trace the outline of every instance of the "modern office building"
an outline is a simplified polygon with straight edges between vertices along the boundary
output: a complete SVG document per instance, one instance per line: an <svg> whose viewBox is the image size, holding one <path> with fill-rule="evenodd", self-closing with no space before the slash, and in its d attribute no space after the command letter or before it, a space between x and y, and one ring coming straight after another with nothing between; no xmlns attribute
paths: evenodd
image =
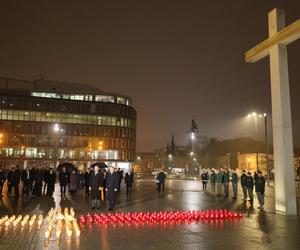
<svg viewBox="0 0 300 250"><path fill-rule="evenodd" d="M128 168L135 159L136 139L136 112L129 97L114 93L104 92L97 88L84 84L43 80L28 81L4 78L0 78L0 164L5 167L16 164L25 165L55 166L63 162L71 162L81 169L96 161L101 161L124 169Z"/></svg>

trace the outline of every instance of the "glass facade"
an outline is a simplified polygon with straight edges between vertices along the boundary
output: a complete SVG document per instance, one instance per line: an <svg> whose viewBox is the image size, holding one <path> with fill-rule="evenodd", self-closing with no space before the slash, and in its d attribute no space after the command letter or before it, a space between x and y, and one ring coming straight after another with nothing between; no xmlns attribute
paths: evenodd
<svg viewBox="0 0 300 250"><path fill-rule="evenodd" d="M86 166L92 162L100 160L119 166L123 162L126 166L135 160L136 134L136 111L131 105L131 100L123 96L88 93L57 93L53 91L7 91L0 88L0 164L7 167L13 164L22 164L25 160L28 164L32 162L47 163L53 166L60 162L68 161Z"/></svg>
<svg viewBox="0 0 300 250"><path fill-rule="evenodd" d="M35 97L48 98L64 99L69 100L89 101L92 102L92 101L101 102L108 102L121 104L126 105L130 105L130 101L128 98L117 96L107 95L103 95L83 94L61 94L49 92L31 92L31 96Z"/></svg>

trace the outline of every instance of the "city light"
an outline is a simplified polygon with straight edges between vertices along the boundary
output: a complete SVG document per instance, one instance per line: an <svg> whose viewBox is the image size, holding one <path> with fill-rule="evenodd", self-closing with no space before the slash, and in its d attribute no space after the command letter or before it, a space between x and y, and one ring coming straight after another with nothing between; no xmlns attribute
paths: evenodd
<svg viewBox="0 0 300 250"><path fill-rule="evenodd" d="M57 124L54 124L54 128L53 128L55 132L59 132L60 131L59 124L55 123Z"/></svg>
<svg viewBox="0 0 300 250"><path fill-rule="evenodd" d="M103 141L99 141L98 145L98 149L101 150L103 149Z"/></svg>
<svg viewBox="0 0 300 250"><path fill-rule="evenodd" d="M195 134L193 133L191 133L191 139L194 140L195 138Z"/></svg>

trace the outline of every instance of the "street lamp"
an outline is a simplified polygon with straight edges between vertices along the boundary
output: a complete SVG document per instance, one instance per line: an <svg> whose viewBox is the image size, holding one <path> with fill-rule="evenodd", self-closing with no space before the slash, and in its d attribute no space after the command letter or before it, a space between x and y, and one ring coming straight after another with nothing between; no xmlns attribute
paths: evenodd
<svg viewBox="0 0 300 250"><path fill-rule="evenodd" d="M57 167L58 163L58 159L59 159L58 155L58 151L59 137L57 137L55 143L56 144L55 147L56 145L55 152L55 160L54 164L56 164L53 166ZM55 123L53 127L53 130L55 134L62 133L64 132L64 130L62 127L61 129L58 123Z"/></svg>
<svg viewBox="0 0 300 250"><path fill-rule="evenodd" d="M103 141L99 141L98 146L99 151L103 149Z"/></svg>
<svg viewBox="0 0 300 250"><path fill-rule="evenodd" d="M268 138L267 121L267 113L259 114L255 113L257 112L252 112L252 113L247 115L248 118L254 118L255 123L256 139L256 165L258 170L258 132L257 117L262 118L264 118L265 136L266 157L266 166L268 182L269 185L270 175L268 153Z"/></svg>
<svg viewBox="0 0 300 250"><path fill-rule="evenodd" d="M258 171L258 131L257 118L259 115L258 116L256 112L252 112L252 113L247 115L248 118L254 118L255 126L255 139L256 147L255 145L256 149L256 168Z"/></svg>

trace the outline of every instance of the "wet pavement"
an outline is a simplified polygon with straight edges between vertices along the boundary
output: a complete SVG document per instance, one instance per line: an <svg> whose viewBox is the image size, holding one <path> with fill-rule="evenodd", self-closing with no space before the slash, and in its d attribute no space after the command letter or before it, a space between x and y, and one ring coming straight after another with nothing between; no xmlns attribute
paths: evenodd
<svg viewBox="0 0 300 250"><path fill-rule="evenodd" d="M0 249L256 249L300 249L300 216L283 216L274 213L274 192L273 188L267 188L265 211L260 211L255 208L258 206L256 198L252 207L248 202L244 204L241 200L241 190L239 190L239 196L237 200L232 200L231 195L227 198L203 192L201 182L190 180L167 180L165 192L160 194L155 191L155 182L151 180L138 180L135 184L132 197L126 197L124 188L118 196L115 212L196 210L203 209L230 209L242 211L244 216L242 220L216 220L194 223L150 223L106 225L100 224L86 224L81 227L81 233L80 237L73 236L68 238L64 230L59 241L54 234L49 241L45 241L46 220L37 231L37 225L31 229L18 227L5 229L4 225L0 227ZM43 196L38 198L23 199L3 198L0 205L0 216L9 215L42 214L46 216L50 209L55 205L52 197ZM74 207L78 219L80 214L95 213L90 207L89 200L82 192L72 196L68 195L66 199L61 201L61 207ZM297 198L298 212L300 207L300 198ZM98 212L108 212L104 208ZM300 196L299 189L297 195Z"/></svg>

